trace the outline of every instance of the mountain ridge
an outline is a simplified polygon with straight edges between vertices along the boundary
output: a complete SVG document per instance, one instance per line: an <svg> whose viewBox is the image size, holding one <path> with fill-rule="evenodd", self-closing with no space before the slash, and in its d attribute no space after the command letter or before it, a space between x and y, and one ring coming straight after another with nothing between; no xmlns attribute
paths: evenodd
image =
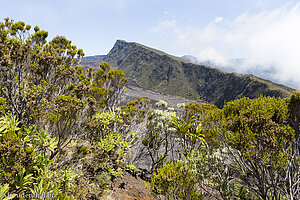
<svg viewBox="0 0 300 200"><path fill-rule="evenodd" d="M109 63L114 67L123 70L127 78L134 79L142 88L150 89L167 94L179 96L186 98L214 104L221 108L224 104L224 102L231 101L245 96L251 98L255 98L261 96L287 97L295 90L286 86L279 84L251 75L245 75L234 73L228 73L218 69L203 65L194 64L182 58L173 56L166 53L138 43L132 42L127 42L123 40L117 40L114 46L105 57L104 61Z"/></svg>

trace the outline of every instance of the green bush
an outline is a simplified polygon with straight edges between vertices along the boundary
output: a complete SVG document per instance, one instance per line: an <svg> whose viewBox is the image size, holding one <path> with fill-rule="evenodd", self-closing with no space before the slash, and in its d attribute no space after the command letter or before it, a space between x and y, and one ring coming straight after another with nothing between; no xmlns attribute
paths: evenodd
<svg viewBox="0 0 300 200"><path fill-rule="evenodd" d="M157 169L157 172L154 172L151 177L151 190L153 194L158 195L162 195L166 196L169 200L173 199L192 200L198 200L202 199L202 195L198 187L197 182L197 178L196 174L192 172L191 168L183 161L179 161L174 163L170 162L161 167Z"/></svg>
<svg viewBox="0 0 300 200"><path fill-rule="evenodd" d="M0 119L0 153L1 157L0 168L0 185L6 184L2 190L7 193L20 195L25 194L31 195L34 199L40 199L45 194L49 194L49 198L44 199L51 199L50 196L58 197L61 199L73 199L73 194L72 192L75 188L74 182L75 177L70 171L60 170L55 170L55 161L50 159L50 155L57 142L55 138L53 138L44 131L38 131L32 126L28 127L24 126L19 127L20 123L15 117L9 114Z"/></svg>
<svg viewBox="0 0 300 200"><path fill-rule="evenodd" d="M293 146L295 131L288 124L288 119L289 113L288 104L286 99L276 99L272 97L262 97L255 99L243 98L226 104L222 110L221 119L220 134L222 138L223 145L228 153L228 161L235 172L235 178L239 183L251 191L257 198L266 199L280 199L283 190L282 186L286 184L285 172L287 168L290 157L293 157L291 149Z"/></svg>

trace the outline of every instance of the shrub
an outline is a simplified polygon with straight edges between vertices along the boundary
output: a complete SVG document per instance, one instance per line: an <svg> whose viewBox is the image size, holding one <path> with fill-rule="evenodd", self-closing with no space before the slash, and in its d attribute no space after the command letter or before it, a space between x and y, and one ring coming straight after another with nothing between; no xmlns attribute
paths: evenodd
<svg viewBox="0 0 300 200"><path fill-rule="evenodd" d="M190 167L183 161L179 161L174 163L170 162L167 163L152 174L151 181L151 190L153 194L158 195L165 195L169 200L173 199L192 200L198 200L202 199L202 195L198 187L196 174L192 172Z"/></svg>

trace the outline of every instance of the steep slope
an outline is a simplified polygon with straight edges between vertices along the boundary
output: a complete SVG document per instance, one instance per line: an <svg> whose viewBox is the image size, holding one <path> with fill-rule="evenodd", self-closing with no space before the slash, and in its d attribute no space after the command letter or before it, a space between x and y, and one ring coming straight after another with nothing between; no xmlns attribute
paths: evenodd
<svg viewBox="0 0 300 200"><path fill-rule="evenodd" d="M234 73L227 73L217 69L202 65L193 64L183 59L169 55L165 53L136 43L131 42L129 43L118 39L113 48L103 60L124 71L127 77L136 81L141 87L158 91L167 94L180 96L191 99L207 102L222 107L224 103L244 96L252 98L258 97L261 95L267 96L284 97L288 96L294 90L288 87L270 82L251 75L242 75Z"/></svg>
<svg viewBox="0 0 300 200"><path fill-rule="evenodd" d="M178 103L186 103L194 102L193 100L184 98L182 97L171 95L161 93L153 90L145 89L139 86L134 80L130 79L125 84L126 88L126 92L123 93L122 99L123 99L121 103L124 104L131 100L135 100L136 98L141 97L147 99L149 99L152 105L161 100L163 100L167 102L169 107L172 107L176 109ZM80 64L85 66L87 68L92 67L96 69L100 67L99 66L103 61L104 63L103 59L106 55L98 55L96 56L92 56L84 57L81 62ZM112 70L113 69L117 68L112 66Z"/></svg>
<svg viewBox="0 0 300 200"><path fill-rule="evenodd" d="M98 68L101 63L102 63L105 56L106 55L96 55L94 56L87 56L83 57L80 64L85 66L87 68L91 67L96 68Z"/></svg>

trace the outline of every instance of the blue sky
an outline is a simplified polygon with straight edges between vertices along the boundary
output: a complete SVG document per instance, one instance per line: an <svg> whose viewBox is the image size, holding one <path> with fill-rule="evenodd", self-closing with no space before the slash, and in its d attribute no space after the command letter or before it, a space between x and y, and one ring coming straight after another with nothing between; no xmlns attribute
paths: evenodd
<svg viewBox="0 0 300 200"><path fill-rule="evenodd" d="M74 44L83 49L87 55L107 54L117 39L122 39L128 41L133 41L147 45L178 56L187 55L193 55L198 57L200 61L210 60L217 65L220 65L231 70L243 73L250 72L268 73L271 79L300 89L300 34L300 1L292 0L189 0L151 0L145 1L137 0L18 0L0 0L1 9L0 16L2 20L7 16L17 21L23 21L34 26L38 25L42 29L49 31L50 37L57 35L63 35L72 40ZM232 58L243 58L243 62L238 65L232 63Z"/></svg>

